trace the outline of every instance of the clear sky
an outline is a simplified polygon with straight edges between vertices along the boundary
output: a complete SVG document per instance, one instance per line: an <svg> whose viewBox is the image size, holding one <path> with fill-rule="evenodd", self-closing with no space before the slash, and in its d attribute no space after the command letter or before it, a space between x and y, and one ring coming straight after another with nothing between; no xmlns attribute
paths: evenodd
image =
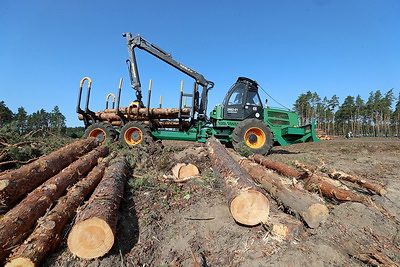
<svg viewBox="0 0 400 267"><path fill-rule="evenodd" d="M135 97L130 85L125 61L128 56L125 38L120 34L127 32L138 34L172 54L173 58L202 74L216 86L209 94L209 112L215 104L221 103L229 87L241 76L253 78L275 99L290 109L299 95L309 90L329 98L334 94L338 95L341 104L346 96L360 94L365 101L371 91L380 90L384 93L393 87L396 98L400 89L400 0L260 0L256 1L220 0L207 0L195 1L181 0L125 1L83 0L56 1L52 0L0 0L0 97L13 112L17 112L18 107L23 106L29 114L43 108L49 112L57 105L66 117L68 126L83 126L75 112L80 79L88 75L93 81L90 108L95 111L105 109L105 96L109 93L116 94L119 78L124 78L121 106L127 106ZM153 79L153 106L158 105L159 95L163 95L164 107L177 107L180 81L185 80L185 91L191 91L193 80L172 67L142 51L136 51L143 90L147 92L148 80ZM270 106L279 106L270 100ZM262 98L268 97L261 93Z"/></svg>

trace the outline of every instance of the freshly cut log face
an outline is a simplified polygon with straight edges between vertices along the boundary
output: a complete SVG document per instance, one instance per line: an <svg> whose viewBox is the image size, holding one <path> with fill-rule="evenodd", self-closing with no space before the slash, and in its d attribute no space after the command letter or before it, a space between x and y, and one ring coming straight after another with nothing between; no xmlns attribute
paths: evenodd
<svg viewBox="0 0 400 267"><path fill-rule="evenodd" d="M71 252L81 258L86 259L91 259L103 256L112 248L115 238L115 234L118 218L118 211L120 202L123 196L126 179L129 169L125 156L121 155L116 160L106 171L103 178L88 201L84 206L81 212L79 212L76 219L76 223L72 229L68 237L68 247Z"/></svg>
<svg viewBox="0 0 400 267"><path fill-rule="evenodd" d="M249 175L232 157L216 138L213 137L208 139L206 143L210 157L213 161L213 166L214 172L224 186L226 194L231 201L231 213L234 219L238 222L249 226L253 226L268 220L269 210L269 200L254 183Z"/></svg>
<svg viewBox="0 0 400 267"><path fill-rule="evenodd" d="M235 220L240 223L246 225L256 225L262 222L268 222L270 204L268 200L265 195L260 192L256 190L249 190L243 192L238 196L231 201L230 206L230 211Z"/></svg>
<svg viewBox="0 0 400 267"><path fill-rule="evenodd" d="M114 234L113 230L107 222L102 219L95 217L79 222L74 226L74 227L68 239L68 246L71 252L77 255L78 257L86 259L91 259L96 258L102 256L108 252L112 247L114 243Z"/></svg>
<svg viewBox="0 0 400 267"><path fill-rule="evenodd" d="M16 170L5 172L0 175L0 211L8 209L11 205L45 181L56 174L71 163L97 146L99 142L94 138L90 138L88 139L80 140L70 144L50 154L40 158L34 162L23 166Z"/></svg>
<svg viewBox="0 0 400 267"><path fill-rule="evenodd" d="M199 171L197 167L193 164L189 163L190 164L178 163L172 168L172 172L174 176L178 179L182 179L194 176L199 174Z"/></svg>

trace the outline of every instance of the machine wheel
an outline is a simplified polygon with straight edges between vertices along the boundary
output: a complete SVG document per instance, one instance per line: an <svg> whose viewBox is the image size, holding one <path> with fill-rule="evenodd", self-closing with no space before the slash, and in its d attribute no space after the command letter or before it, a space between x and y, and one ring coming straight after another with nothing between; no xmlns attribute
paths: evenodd
<svg viewBox="0 0 400 267"><path fill-rule="evenodd" d="M95 137L101 144L105 144L106 140L112 141L111 142L115 140L117 136L117 133L115 129L109 124L102 122L98 122L100 123L95 123L89 126L85 131L84 137L86 138L91 137Z"/></svg>
<svg viewBox="0 0 400 267"><path fill-rule="evenodd" d="M122 127L119 137L120 141L124 144L131 147L136 146L141 144L143 145L147 145L148 143L153 142L153 139L151 133L150 127L145 124L141 122L133 121L134 122L129 122Z"/></svg>
<svg viewBox="0 0 400 267"><path fill-rule="evenodd" d="M237 151L243 148L243 146L249 148L252 153L265 155L269 153L273 145L273 135L271 130L269 126L262 121L257 119L246 119L238 124L234 129L232 133L232 143L235 150Z"/></svg>

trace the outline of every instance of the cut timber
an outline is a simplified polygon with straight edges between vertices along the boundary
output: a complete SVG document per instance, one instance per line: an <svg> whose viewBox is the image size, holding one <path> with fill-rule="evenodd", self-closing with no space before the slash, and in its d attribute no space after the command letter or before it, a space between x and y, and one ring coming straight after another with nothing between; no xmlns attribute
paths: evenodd
<svg viewBox="0 0 400 267"><path fill-rule="evenodd" d="M74 183L88 173L96 165L99 158L108 155L108 149L105 145L96 148L64 169L59 173L48 180L32 192L12 209L5 214L0 219L0 264L9 253L11 248L21 243L26 236L30 233L37 219L46 213L47 209L59 198L63 195L66 188Z"/></svg>
<svg viewBox="0 0 400 267"><path fill-rule="evenodd" d="M116 227L118 219L118 211L120 202L123 196L126 179L129 169L128 164L124 156L120 156L107 169L103 178L82 210L77 216L76 221L68 237L68 247L71 252L81 258L86 259L91 259L100 257L106 254L112 247L114 243Z"/></svg>
<svg viewBox="0 0 400 267"><path fill-rule="evenodd" d="M328 217L329 211L325 205L315 200L307 194L293 187L288 188L283 185L278 175L270 170L267 169L262 166L247 159L241 159L240 164L261 187L271 194L272 197L280 203L287 209L299 215L310 228L315 228Z"/></svg>
<svg viewBox="0 0 400 267"><path fill-rule="evenodd" d="M322 173L316 171L317 167L307 165L297 161L294 161L294 164L299 168L309 173L309 175L303 180L305 184L304 187L307 190L311 192L319 192L323 196L327 198L341 202L354 201L352 202L371 203L368 199L360 196L348 190L339 187L333 184L338 181L330 179L333 181L328 181L330 178L322 176Z"/></svg>
<svg viewBox="0 0 400 267"><path fill-rule="evenodd" d="M72 218L76 210L87 195L91 193L101 180L108 163L115 155L112 154L100 162L87 176L87 177L77 182L73 187L69 189L67 194L59 199L55 207L51 210L43 217L38 220L38 225L33 232L24 242L24 243L14 249L12 254L8 260L7 267L28 266L38 266L44 258L46 254L57 246L60 240L60 236L63 228L68 221Z"/></svg>
<svg viewBox="0 0 400 267"><path fill-rule="evenodd" d="M335 179L338 179L351 182L357 184L362 187L376 193L380 195L383 195L387 193L387 190L382 187L381 185L373 183L359 177L355 176L339 171L330 169L324 167L320 170L325 173L326 173L331 177Z"/></svg>
<svg viewBox="0 0 400 267"><path fill-rule="evenodd" d="M149 118L147 115L147 108L131 108L133 109L125 108L119 108L120 112L123 114L126 119L131 120L138 120L159 119L177 119L179 114L179 108L149 108ZM120 117L115 113L116 109L107 109L107 110L96 112L95 113L96 118L101 121L115 121L120 120ZM190 108L184 108L180 111L182 115L190 115ZM83 115L79 114L78 117L79 120L83 120Z"/></svg>
<svg viewBox="0 0 400 267"><path fill-rule="evenodd" d="M9 209L12 204L31 191L46 180L53 176L74 161L91 150L98 145L98 141L94 138L90 138L88 139L80 140L66 146L48 155L41 157L34 162L24 166L16 170L5 172L0 175L0 212L3 210Z"/></svg>
<svg viewBox="0 0 400 267"><path fill-rule="evenodd" d="M280 174L291 177L298 178L302 176L304 174L293 167L282 162L279 162L271 160L264 156L259 154L255 154L251 159L267 168L271 169L275 171Z"/></svg>
<svg viewBox="0 0 400 267"><path fill-rule="evenodd" d="M157 128L179 128L179 121L163 120L153 120L149 121L143 121L146 125L150 125ZM119 126L121 125L121 121L110 121L109 123L114 126ZM182 125L185 127L189 125L189 122L187 121L182 121Z"/></svg>
<svg viewBox="0 0 400 267"><path fill-rule="evenodd" d="M188 164L182 163L178 163L172 168L172 172L175 178L176 177L178 179L182 179L198 175L199 173L199 172L198 168L194 165L190 163Z"/></svg>
<svg viewBox="0 0 400 267"><path fill-rule="evenodd" d="M258 189L247 172L236 162L216 138L213 137L208 139L206 143L209 155L213 162L214 171L216 175L222 183L229 198L232 200L230 204L230 210L233 217L236 221L244 225L253 226L268 221L269 209L270 207L268 198Z"/></svg>

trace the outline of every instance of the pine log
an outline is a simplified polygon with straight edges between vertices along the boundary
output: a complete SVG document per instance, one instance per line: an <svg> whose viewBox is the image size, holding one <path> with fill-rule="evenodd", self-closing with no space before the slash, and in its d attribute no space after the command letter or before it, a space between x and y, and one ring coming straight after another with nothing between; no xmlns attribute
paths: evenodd
<svg viewBox="0 0 400 267"><path fill-rule="evenodd" d="M376 193L380 195L383 195L387 193L387 190L382 187L381 185L377 184L371 182L356 176L351 175L343 172L323 167L322 169L321 167L321 171L329 175L331 178L338 179L351 182L356 184L364 188Z"/></svg>
<svg viewBox="0 0 400 267"><path fill-rule="evenodd" d="M14 249L8 260L7 267L30 266L38 266L44 258L47 253L56 248L59 243L62 230L67 222L72 218L76 210L88 194L90 194L98 184L102 178L105 170L109 162L116 154L112 154L104 159L96 166L90 172L86 177L79 181L72 187L69 189L67 194L59 199L55 207L52 209L44 216L38 220L38 224L34 231L24 242L24 243Z"/></svg>
<svg viewBox="0 0 400 267"><path fill-rule="evenodd" d="M179 121L158 120L157 120L153 120L149 121L144 121L142 122L148 125L152 124L151 125L157 128L179 128ZM121 125L121 121L111 121L107 122L114 126L119 126ZM189 125L189 122L187 121L182 121L182 125L185 127Z"/></svg>
<svg viewBox="0 0 400 267"><path fill-rule="evenodd" d="M165 115L174 114L178 115L179 111L179 108L150 108L149 111L150 115ZM136 109L138 108L132 108L130 114L146 114L147 110L146 108L142 108ZM122 114L128 114L128 107L120 107L119 110ZM116 109L106 109L102 111L99 111L99 113L103 112L104 113L116 113ZM185 115L189 114L191 109L189 108L182 108L181 113Z"/></svg>
<svg viewBox="0 0 400 267"><path fill-rule="evenodd" d="M94 138L87 138L89 139L80 140L70 144L46 156L41 157L34 162L24 166L16 170L5 172L0 175L0 211L9 209L13 203L14 203L46 180L53 176L74 161L91 150L98 145L98 141Z"/></svg>
<svg viewBox="0 0 400 267"><path fill-rule="evenodd" d="M280 212L281 213L270 213L270 219L267 225L270 227L272 236L279 240L283 240L291 242L300 236L304 229L303 223L294 217L284 213Z"/></svg>
<svg viewBox="0 0 400 267"><path fill-rule="evenodd" d="M71 252L81 258L86 259L91 259L100 257L106 254L112 247L114 243L118 218L118 211L121 200L123 196L126 179L129 169L128 164L124 156L120 156L117 160L108 167L103 178L88 201L84 206L81 212L78 213L75 223L68 237L68 247Z"/></svg>
<svg viewBox="0 0 400 267"><path fill-rule="evenodd" d="M315 200L307 194L293 187L288 188L283 185L278 175L270 170L267 169L262 166L247 159L241 159L240 164L260 186L268 192L277 202L282 204L286 209L300 216L310 228L316 228L328 217L329 211L325 205Z"/></svg>
<svg viewBox="0 0 400 267"><path fill-rule="evenodd" d="M213 137L208 139L206 143L209 155L213 162L213 168L216 175L224 186L227 195L231 201L230 204L230 211L233 217L237 222L245 225L252 226L269 221L268 220L269 210L269 200L254 183L248 173L237 163L216 138Z"/></svg>
<svg viewBox="0 0 400 267"><path fill-rule="evenodd" d="M124 115L125 118L133 120L148 120L149 118L154 119L177 119L179 114L179 108L149 108L149 116L147 116L147 108L138 108L140 109L135 108L131 109L128 115L128 108L119 108L120 112ZM101 121L116 121L120 119L118 115L115 113L115 109L105 109L107 110L95 112L96 118ZM190 111L190 108L184 108L180 111L182 115L189 115ZM82 114L79 114L78 117L79 120L83 120L84 118Z"/></svg>
<svg viewBox="0 0 400 267"><path fill-rule="evenodd" d="M259 154L255 154L251 159L255 161L255 162L264 166L265 167L273 170L280 174L290 177L298 178L302 176L304 174L293 167L282 162L279 162L271 160L264 156Z"/></svg>
<svg viewBox="0 0 400 267"><path fill-rule="evenodd" d="M47 209L59 198L64 194L65 189L88 173L96 165L99 158L108 155L108 149L105 145L96 148L64 169L59 173L48 180L32 192L13 208L0 218L0 264L9 253L11 248L21 243L26 236L30 233L38 218L45 214Z"/></svg>
<svg viewBox="0 0 400 267"><path fill-rule="evenodd" d="M345 202L349 201L358 202L368 204L371 202L366 198L362 197L352 192L348 189L341 188L335 185L335 180L329 181L329 177L324 177L322 173L318 172L316 167L307 165L297 161L293 163L299 168L309 173L310 174L303 179L305 189L311 192L319 192L323 196L327 198L341 202Z"/></svg>

